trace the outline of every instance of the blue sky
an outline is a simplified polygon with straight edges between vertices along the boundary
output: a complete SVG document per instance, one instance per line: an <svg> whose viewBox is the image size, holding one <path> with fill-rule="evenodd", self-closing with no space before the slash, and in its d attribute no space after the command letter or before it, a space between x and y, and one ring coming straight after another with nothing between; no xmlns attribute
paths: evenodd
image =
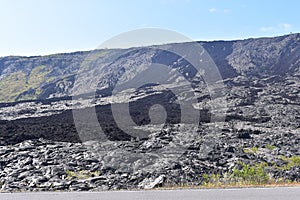
<svg viewBox="0 0 300 200"><path fill-rule="evenodd" d="M176 31L194 40L219 40L240 39L254 37L272 36L300 32L300 0L287 0L283 1L271 0L0 0L0 56L15 55L42 55L61 52L68 52L93 49L106 40L120 33L140 28L153 27Z"/></svg>

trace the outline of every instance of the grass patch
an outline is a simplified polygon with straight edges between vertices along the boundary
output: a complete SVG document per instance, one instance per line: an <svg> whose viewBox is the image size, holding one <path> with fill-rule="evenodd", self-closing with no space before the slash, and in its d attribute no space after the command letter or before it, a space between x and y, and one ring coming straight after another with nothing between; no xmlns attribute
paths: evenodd
<svg viewBox="0 0 300 200"><path fill-rule="evenodd" d="M92 172L85 170L78 171L74 171L66 170L67 178L68 179L74 178L79 179L87 179L93 177L100 176L100 172L98 171Z"/></svg>
<svg viewBox="0 0 300 200"><path fill-rule="evenodd" d="M18 99L16 100L25 100L36 99L41 92L41 91L40 87L41 83L45 82L45 79L46 75L50 73L51 71L50 69L43 65L42 66L38 66L32 69L32 70L29 76L28 77L26 84L27 89L33 89L35 92L32 94L27 94L22 96Z"/></svg>
<svg viewBox="0 0 300 200"><path fill-rule="evenodd" d="M30 74L28 75L21 71L14 72L0 81L0 101L3 102L9 102L21 100L25 100L36 99L40 93L41 92L40 87L43 82L45 82L45 78L51 71L51 69L46 67L47 66L41 65L43 66L37 66L32 69ZM32 92L27 92L27 91L31 91ZM19 94L24 94L22 95Z"/></svg>
<svg viewBox="0 0 300 200"><path fill-rule="evenodd" d="M265 147L266 149L273 150L276 148L275 146L267 144Z"/></svg>
<svg viewBox="0 0 300 200"><path fill-rule="evenodd" d="M26 75L25 73L21 71L11 73L8 77L6 77L0 81L0 100L1 102L5 102L14 101L17 96L21 93L27 90L26 84Z"/></svg>
<svg viewBox="0 0 300 200"><path fill-rule="evenodd" d="M252 185L263 185L272 183L274 181L266 171L267 164L265 163L256 164L252 166L249 166L251 165L240 162L239 163L240 168L234 168L231 173L225 173L224 175L216 174L209 175L205 174L203 176L203 183L202 185L206 187L225 186L231 186Z"/></svg>
<svg viewBox="0 0 300 200"><path fill-rule="evenodd" d="M234 169L231 175L230 176L230 181L232 181L236 183L249 184L266 184L270 182L271 180L270 176L266 172L265 168L267 167L267 164L265 163L256 164L253 166L246 164L240 162L239 164L243 167L240 169Z"/></svg>
<svg viewBox="0 0 300 200"><path fill-rule="evenodd" d="M259 150L259 148L257 147L253 147L249 148L245 148L243 149L244 153L251 154L249 153L256 154Z"/></svg>
<svg viewBox="0 0 300 200"><path fill-rule="evenodd" d="M287 164L281 166L277 166L277 168L284 171L289 170L294 167L296 167L300 166L300 156L299 156L294 155L290 157L280 156L280 159L286 162Z"/></svg>
<svg viewBox="0 0 300 200"><path fill-rule="evenodd" d="M294 156L288 157L281 156L280 158L287 163L281 166L277 166L274 164L270 166L265 162L253 165L246 164L241 162L238 163L238 166L233 169L230 173L226 173L222 175L220 174L209 174L211 175L204 174L202 175L203 179L202 187L232 187L255 186L259 186L268 185L272 186L279 185L285 186L286 185L299 185L298 181L297 183L287 179L281 178L273 179L267 172L268 167L277 167L279 169L284 171L289 170L294 167L300 166L300 156ZM250 149L246 149L250 152L253 151Z"/></svg>

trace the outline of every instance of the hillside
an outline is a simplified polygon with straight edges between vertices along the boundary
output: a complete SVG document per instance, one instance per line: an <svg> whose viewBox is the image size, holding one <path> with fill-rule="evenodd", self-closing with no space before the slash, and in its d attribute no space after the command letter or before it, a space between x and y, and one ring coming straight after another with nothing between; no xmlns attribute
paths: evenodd
<svg viewBox="0 0 300 200"><path fill-rule="evenodd" d="M113 189L152 188L160 186L188 185L195 186L219 183L225 184L267 184L267 183L300 181L300 79L300 34L293 34L277 37L230 41L198 42L209 54L220 73L221 80L212 81L211 85L207 83L205 77L210 68L206 68L201 77L196 76L195 69L187 60L188 55L182 58L162 49L167 46L182 49L189 47L192 43L166 44L159 48L147 47L140 47L128 49L107 49L42 56L26 57L13 56L0 58L0 182L3 191L34 190L102 190ZM158 79L174 71L178 71L179 75L158 84ZM141 77L139 75L148 64L154 67ZM156 64L168 66L171 71L165 71ZM118 85L127 81L132 83L123 88ZM123 113L123 106L128 108L129 117ZM165 112L160 112L160 107L152 108L158 104L165 108ZM189 84L177 77L182 75ZM221 83L221 88L214 86Z"/></svg>
<svg viewBox="0 0 300 200"><path fill-rule="evenodd" d="M123 61L123 66L115 67L114 71L110 71L111 74L117 74L121 68L127 69L130 65L125 61L129 59L133 60L137 63L153 63L156 58L164 58L167 52L159 51L154 52L149 48L139 48L131 49L132 55L123 55L126 50L117 49L99 50L88 52L79 52L63 54L58 54L46 56L24 57L6 57L0 58L0 102L12 102L24 100L45 99L56 97L70 96L74 94L73 88L76 74L84 65L88 65L85 59L96 55L101 61L94 66L100 75L101 81L99 87L106 90L109 86L103 83L115 84L110 76L105 76L105 71L112 65L111 61L122 63ZM299 70L300 61L299 54L300 34L294 34L273 38L267 38L251 39L234 41L199 42L210 55L218 67L223 79L241 76L249 77L278 76L288 77L289 75L298 76L300 72ZM168 57L163 61L169 63ZM89 82L88 78L82 82ZM176 46L181 44L172 44ZM119 55L120 58L116 59Z"/></svg>

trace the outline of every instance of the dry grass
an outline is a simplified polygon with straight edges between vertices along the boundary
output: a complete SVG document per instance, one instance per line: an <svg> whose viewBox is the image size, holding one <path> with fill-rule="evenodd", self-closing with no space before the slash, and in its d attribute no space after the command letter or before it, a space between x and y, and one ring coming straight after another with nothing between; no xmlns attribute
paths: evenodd
<svg viewBox="0 0 300 200"><path fill-rule="evenodd" d="M278 183L260 184L217 184L215 185L211 184L211 185L191 186L183 185L179 186L173 185L175 186L165 186L156 188L154 189L161 190L169 190L188 189L221 189L240 188L264 188L283 187L300 187L300 182L292 182L288 183Z"/></svg>

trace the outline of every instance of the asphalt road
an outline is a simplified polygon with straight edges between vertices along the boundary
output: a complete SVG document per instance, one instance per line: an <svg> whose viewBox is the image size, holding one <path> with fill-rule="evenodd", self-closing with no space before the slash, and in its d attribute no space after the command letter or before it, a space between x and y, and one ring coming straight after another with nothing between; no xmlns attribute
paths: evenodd
<svg viewBox="0 0 300 200"><path fill-rule="evenodd" d="M265 188L231 189L210 189L188 190L163 190L141 191L127 191L105 192L61 192L57 192L49 193L51 192L39 193L4 193L0 194L0 200L50 200L54 199L55 200L111 200L300 200L300 187L281 187L279 188Z"/></svg>

